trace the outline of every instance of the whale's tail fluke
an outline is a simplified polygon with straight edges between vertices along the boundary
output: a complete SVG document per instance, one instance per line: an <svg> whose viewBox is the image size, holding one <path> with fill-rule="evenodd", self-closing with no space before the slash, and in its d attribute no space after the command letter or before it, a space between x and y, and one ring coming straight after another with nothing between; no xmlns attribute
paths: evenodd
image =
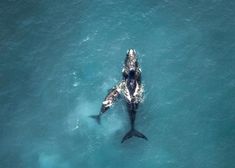
<svg viewBox="0 0 235 168"><path fill-rule="evenodd" d="M100 119L101 121L100 116L101 115L91 115L90 117L96 120L99 125L100 123Z"/></svg>
<svg viewBox="0 0 235 168"><path fill-rule="evenodd" d="M145 139L146 140L148 140L146 136L140 132L134 129L132 129L127 133L126 134L123 138L121 142L122 143L126 140L134 136Z"/></svg>

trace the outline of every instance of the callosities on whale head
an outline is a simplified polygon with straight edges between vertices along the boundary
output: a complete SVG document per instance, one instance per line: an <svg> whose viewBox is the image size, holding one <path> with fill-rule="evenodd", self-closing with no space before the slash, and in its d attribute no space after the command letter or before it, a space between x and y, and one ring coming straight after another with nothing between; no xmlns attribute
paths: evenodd
<svg viewBox="0 0 235 168"><path fill-rule="evenodd" d="M136 68L137 63L136 65L137 61L137 55L135 50L134 49L130 49L126 51L128 52L127 53L126 66L127 67L129 71L135 71L137 67Z"/></svg>

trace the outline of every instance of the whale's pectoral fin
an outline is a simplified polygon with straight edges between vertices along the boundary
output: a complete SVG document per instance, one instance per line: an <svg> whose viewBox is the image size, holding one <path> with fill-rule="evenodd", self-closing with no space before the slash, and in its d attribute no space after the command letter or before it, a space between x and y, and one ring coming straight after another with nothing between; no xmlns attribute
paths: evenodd
<svg viewBox="0 0 235 168"><path fill-rule="evenodd" d="M146 136L140 132L134 129L132 129L127 133L126 134L123 138L121 142L122 143L126 140L134 136L145 139L146 140L148 140Z"/></svg>
<svg viewBox="0 0 235 168"><path fill-rule="evenodd" d="M101 120L100 116L101 117L100 113L99 115L94 115L88 116L96 120L99 125L101 123L100 119Z"/></svg>

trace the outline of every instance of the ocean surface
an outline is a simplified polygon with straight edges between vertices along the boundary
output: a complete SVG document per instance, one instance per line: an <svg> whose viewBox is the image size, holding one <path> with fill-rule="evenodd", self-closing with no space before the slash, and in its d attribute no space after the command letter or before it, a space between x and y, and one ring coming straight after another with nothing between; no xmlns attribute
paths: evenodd
<svg viewBox="0 0 235 168"><path fill-rule="evenodd" d="M196 1L180 0L119 0L72 0L68 1L60 0L55 1L43 0L6 0L0 2L0 168L235 168L235 162L235 18L235 2L231 0L200 0ZM101 104L109 89L122 79L121 72L126 52L130 48L135 48L137 52L142 71L142 79L145 90L144 102L140 106L137 114L136 128L147 136L149 141L134 137L121 144L121 139L129 129L129 120L124 101L120 99L102 118L101 126L87 116L99 113Z"/></svg>

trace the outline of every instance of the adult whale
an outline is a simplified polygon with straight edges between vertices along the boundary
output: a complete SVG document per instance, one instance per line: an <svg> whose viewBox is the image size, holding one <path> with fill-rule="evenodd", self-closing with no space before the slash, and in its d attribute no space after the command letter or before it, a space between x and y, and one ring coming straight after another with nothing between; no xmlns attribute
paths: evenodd
<svg viewBox="0 0 235 168"><path fill-rule="evenodd" d="M133 49L128 49L122 72L123 76L123 80L121 82L111 89L109 91L102 104L100 112L98 115L92 115L91 117L97 120L98 123L100 123L100 119L101 115L107 111L118 99L121 95L123 95L126 101L130 122L131 127L130 131L126 133L121 142L123 143L126 140L134 136L148 140L146 136L140 132L135 129L135 123L136 115L139 103L141 103L142 99L143 91L143 86L141 83L141 70L138 63L136 51Z"/></svg>

